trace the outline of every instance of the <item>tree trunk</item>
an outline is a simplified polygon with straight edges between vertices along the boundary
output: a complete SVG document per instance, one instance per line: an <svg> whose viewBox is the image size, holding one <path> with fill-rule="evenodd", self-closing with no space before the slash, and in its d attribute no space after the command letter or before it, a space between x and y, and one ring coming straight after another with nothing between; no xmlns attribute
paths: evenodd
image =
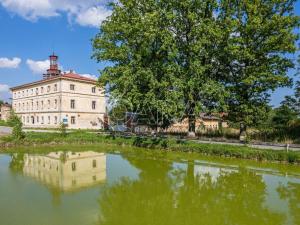
<svg viewBox="0 0 300 225"><path fill-rule="evenodd" d="M242 121L240 124L240 136L239 134L240 141L245 142L246 141L247 133L247 127Z"/></svg>
<svg viewBox="0 0 300 225"><path fill-rule="evenodd" d="M195 127L196 127L195 125L196 121L195 114L190 114L188 118L188 126L189 124L188 131L188 136L191 137L195 137Z"/></svg>
<svg viewBox="0 0 300 225"><path fill-rule="evenodd" d="M192 185L193 186L195 182L194 169L194 165L195 167L194 161L188 161L187 174L187 185L190 186Z"/></svg>

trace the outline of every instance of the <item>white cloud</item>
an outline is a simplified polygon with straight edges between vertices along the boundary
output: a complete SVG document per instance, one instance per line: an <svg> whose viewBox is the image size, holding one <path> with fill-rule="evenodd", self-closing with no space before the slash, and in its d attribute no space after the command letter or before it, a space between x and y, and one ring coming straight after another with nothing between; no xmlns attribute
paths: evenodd
<svg viewBox="0 0 300 225"><path fill-rule="evenodd" d="M81 25L84 26L99 27L103 20L104 21L108 16L112 13L103 7L93 7L91 8L90 8L85 11L81 12L77 15L76 22Z"/></svg>
<svg viewBox="0 0 300 225"><path fill-rule="evenodd" d="M50 0L0 0L1 4L7 9L12 12L17 14L24 18L29 20L34 21L40 17L47 17L58 16L58 14L55 10L51 5Z"/></svg>
<svg viewBox="0 0 300 225"><path fill-rule="evenodd" d="M9 86L5 84L0 84L0 92L8 92L9 90Z"/></svg>
<svg viewBox="0 0 300 225"><path fill-rule="evenodd" d="M26 63L29 67L32 72L36 74L41 74L45 73L47 69L48 69L50 65L50 61L48 60L40 61L36 61L29 59L26 62Z"/></svg>
<svg viewBox="0 0 300 225"><path fill-rule="evenodd" d="M90 26L94 27L99 25L105 18L111 14L110 10L106 8L106 4L109 0L0 0L0 4L9 11L14 14L16 14L26 19L31 21L35 21L41 18L49 18L59 16L63 13L66 13L69 19L69 22L76 22L80 25L85 26Z"/></svg>
<svg viewBox="0 0 300 225"><path fill-rule="evenodd" d="M89 74L80 74L81 76L92 79L96 80L99 78L97 76Z"/></svg>
<svg viewBox="0 0 300 225"><path fill-rule="evenodd" d="M6 58L0 58L0 68L18 68L19 64L21 63L21 59L16 57L12 59Z"/></svg>

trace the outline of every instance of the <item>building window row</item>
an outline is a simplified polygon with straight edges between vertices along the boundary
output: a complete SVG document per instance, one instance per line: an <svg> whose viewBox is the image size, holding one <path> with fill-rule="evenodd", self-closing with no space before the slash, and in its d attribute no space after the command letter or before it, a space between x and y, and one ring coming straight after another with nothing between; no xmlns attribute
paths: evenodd
<svg viewBox="0 0 300 225"><path fill-rule="evenodd" d="M57 92L58 91L57 84L53 84L55 85L48 85L44 87L45 86L38 88L38 87L34 90L33 88L21 91L15 92L13 94L13 98L15 99L25 97L36 95L53 92Z"/></svg>
<svg viewBox="0 0 300 225"><path fill-rule="evenodd" d="M20 104L22 103L15 104L17 103L14 104L14 109L17 111L24 111L43 110L45 109L44 105L44 101L43 100L41 101L32 101L24 103ZM50 108L57 109L58 107L58 101L59 100L55 99L53 100L53 104L51 100L47 100L47 109L52 109Z"/></svg>
<svg viewBox="0 0 300 225"><path fill-rule="evenodd" d="M58 124L58 118L59 117L55 116L51 118L51 116L22 116L22 122L25 124L33 124L31 125L38 124L46 124L44 123L51 124Z"/></svg>

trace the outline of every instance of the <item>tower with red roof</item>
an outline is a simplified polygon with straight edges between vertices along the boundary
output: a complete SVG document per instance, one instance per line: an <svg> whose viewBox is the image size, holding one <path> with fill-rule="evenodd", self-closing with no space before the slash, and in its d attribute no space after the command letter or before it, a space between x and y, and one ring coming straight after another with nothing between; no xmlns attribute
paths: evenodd
<svg viewBox="0 0 300 225"><path fill-rule="evenodd" d="M50 63L50 67L51 68L47 69L47 73L45 74L43 74L43 78L46 79L52 78L58 76L62 75L61 74L61 70L59 70L58 65L58 56L53 53L53 54L49 56Z"/></svg>

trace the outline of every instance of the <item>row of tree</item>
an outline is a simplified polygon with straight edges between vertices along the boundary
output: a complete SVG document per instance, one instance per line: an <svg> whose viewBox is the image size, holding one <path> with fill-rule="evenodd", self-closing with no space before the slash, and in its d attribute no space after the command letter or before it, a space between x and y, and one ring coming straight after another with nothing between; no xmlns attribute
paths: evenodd
<svg viewBox="0 0 300 225"><path fill-rule="evenodd" d="M103 61L111 62L101 72L100 84L106 86L112 99L119 105L123 105L134 112L143 112L157 126L166 127L170 125L174 118L189 118L189 132L195 132L195 117L200 112L228 112L228 117L231 121L243 124L245 129L249 126L254 126L265 120L269 110L270 92L279 87L291 86L292 82L286 73L296 65L290 56L296 53L298 36L295 30L299 25L299 17L294 15L294 8L295 0L259 0L255 1L245 0L236 1L225 0L121 0L116 3L111 3L112 15L103 22L98 33L93 41L94 52L93 56L98 62Z"/></svg>

